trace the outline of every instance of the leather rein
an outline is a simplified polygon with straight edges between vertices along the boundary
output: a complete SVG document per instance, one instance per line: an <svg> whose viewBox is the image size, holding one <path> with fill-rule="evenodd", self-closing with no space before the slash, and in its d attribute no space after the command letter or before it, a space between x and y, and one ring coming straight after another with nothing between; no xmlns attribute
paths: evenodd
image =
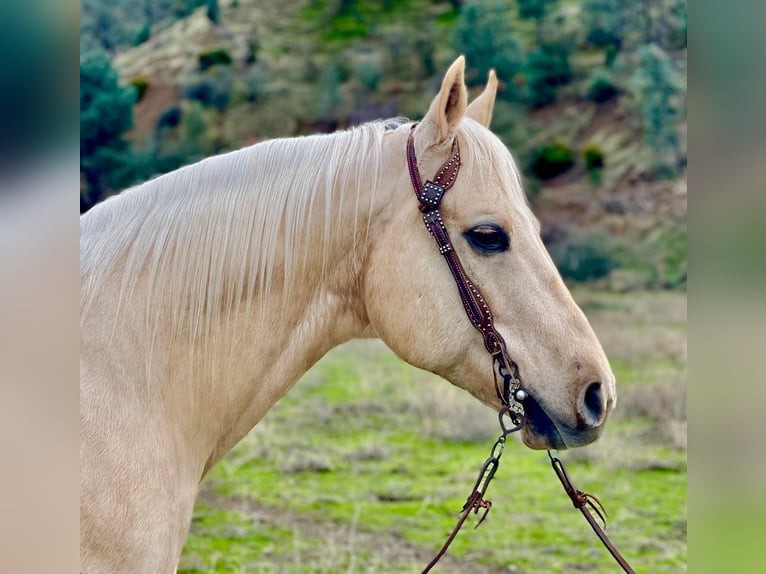
<svg viewBox="0 0 766 574"><path fill-rule="evenodd" d="M518 366L509 356L504 339L494 326L492 313L486 301L465 271L448 233L440 211L440 206L444 195L456 181L461 163L458 139L454 138L449 158L440 168L432 179L423 183L418 169L414 143L414 124L407 141L407 160L409 173L425 226L436 242L440 253L444 258L454 279L467 317L483 338L484 345L491 357L495 390L503 406L499 412L499 422L502 433L493 446L479 473L472 491L468 496L455 526L442 547L421 573L427 574L443 556L470 514L483 512L475 527L482 525L493 503L485 498L486 491L498 468L508 435L521 430L526 423L523 401L528 397L523 388ZM606 512L597 498L576 488L567 474L562 461L548 452L552 466L574 506L581 512L602 542L625 572L631 574L636 573L613 545L591 511L595 513L606 527Z"/></svg>

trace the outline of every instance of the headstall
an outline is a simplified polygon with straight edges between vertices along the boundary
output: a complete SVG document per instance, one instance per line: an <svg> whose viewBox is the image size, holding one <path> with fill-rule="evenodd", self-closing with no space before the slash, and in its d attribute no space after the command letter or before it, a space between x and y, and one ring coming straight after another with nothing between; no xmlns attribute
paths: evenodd
<svg viewBox="0 0 766 574"><path fill-rule="evenodd" d="M454 138L449 158L438 170L432 180L423 183L418 169L414 143L415 123L409 133L407 145L407 161L409 173L425 226L436 242L439 252L444 258L455 281L466 314L471 323L481 334L486 349L491 356L495 390L503 406L499 412L499 421L502 433L493 446L462 509L456 525L440 550L421 573L427 574L445 553L472 511L477 514L484 509L476 527L483 522L493 503L483 497L498 468L507 436L522 429L526 422L523 404L528 395L523 388L518 366L509 356L504 339L494 326L492 313L483 296L467 275L451 240L439 209L444 195L456 181L461 163L458 139ZM632 568L611 543L602 528L592 514L590 509L605 523L605 511L597 498L577 489L568 477L561 460L554 456L548 451L552 466L574 506L581 512L609 551L627 574L636 574ZM502 388L498 381L498 376L502 382Z"/></svg>

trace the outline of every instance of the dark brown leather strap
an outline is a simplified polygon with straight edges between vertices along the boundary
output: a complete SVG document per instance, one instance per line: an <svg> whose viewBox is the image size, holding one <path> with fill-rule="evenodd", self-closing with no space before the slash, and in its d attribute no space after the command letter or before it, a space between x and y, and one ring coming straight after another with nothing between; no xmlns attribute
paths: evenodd
<svg viewBox="0 0 766 574"><path fill-rule="evenodd" d="M517 421L523 413L523 406L512 396L521 385L517 364L509 357L503 338L494 326L492 313L483 296L467 275L455 250L443 220L440 210L440 205L445 193L454 183L458 175L461 163L459 145L456 137L453 142L450 156L437 172L433 179L423 183L418 168L414 145L414 125L408 137L407 152L408 168L411 180L423 217L424 224L437 243L440 252L445 259L454 279L465 311L471 323L482 335L485 347L492 356L504 381L503 391L496 382L496 389L503 404L511 407L512 415Z"/></svg>
<svg viewBox="0 0 766 574"><path fill-rule="evenodd" d="M477 527L481 524L486 516L486 514L491 507L491 501L483 500L479 492L473 491L470 496L460 515L458 520L455 526L441 548L428 564L422 571L421 574L428 574L444 555L459 532L472 511L478 513L480 508L486 509L476 526Z"/></svg>
<svg viewBox="0 0 766 574"><path fill-rule="evenodd" d="M606 511L597 497L579 490L570 479L561 460L553 456L549 450L548 454L553 468L561 483L573 504L583 515L603 544L618 563L627 574L636 574L633 569L609 539L605 531L591 512L591 508L601 520L605 528L606 524Z"/></svg>
<svg viewBox="0 0 766 574"><path fill-rule="evenodd" d="M436 241L440 252L445 258L456 282L466 312L471 322L483 335L485 346L491 355L499 352L502 339L494 328L491 312L483 297L468 277L455 251L440 212L441 201L446 191L453 185L459 171L460 163L459 145L456 138L453 143L451 155L439 170L432 181L427 181L423 185L419 172L415 155L413 132L409 136L407 152L409 172L417 198L420 203L419 208L423 214L423 220L427 228Z"/></svg>
<svg viewBox="0 0 766 574"><path fill-rule="evenodd" d="M449 547L466 521L471 512L478 514L480 510L484 510L475 526L476 529L483 523L492 507L492 502L485 498L486 492L499 467L501 457L504 451L506 440L509 435L520 430L524 427L526 420L523 414L519 423L508 427L505 422L504 417L510 414L507 406L501 409L499 413L499 421L502 433L493 446L489 456L485 461L478 475L473 488L462 509L458 521L441 548L421 573L426 574L434 567L447 551Z"/></svg>

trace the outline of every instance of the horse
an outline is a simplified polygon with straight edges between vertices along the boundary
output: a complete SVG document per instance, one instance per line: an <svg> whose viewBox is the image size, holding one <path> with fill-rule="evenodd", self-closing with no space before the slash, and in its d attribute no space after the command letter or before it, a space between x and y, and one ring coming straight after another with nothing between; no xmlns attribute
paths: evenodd
<svg viewBox="0 0 766 574"><path fill-rule="evenodd" d="M405 151L411 134L421 174L434 173L459 143L462 167L452 189L443 198L441 212L463 265L494 313L495 326L524 376L526 417L521 439L530 449L565 448L585 445L597 439L616 400L615 378L596 335L561 278L540 237L540 226L527 203L518 169L509 151L489 129L498 83L493 70L483 91L469 106L462 55L449 68L425 116L416 124L403 119L372 122L337 133L267 141L181 168L108 199L81 216L81 260L80 515L82 572L172 572L176 569L202 478L328 350L352 338L379 337L404 361L445 378L497 411L501 406L482 339L467 319L449 271L423 224L409 179Z"/></svg>

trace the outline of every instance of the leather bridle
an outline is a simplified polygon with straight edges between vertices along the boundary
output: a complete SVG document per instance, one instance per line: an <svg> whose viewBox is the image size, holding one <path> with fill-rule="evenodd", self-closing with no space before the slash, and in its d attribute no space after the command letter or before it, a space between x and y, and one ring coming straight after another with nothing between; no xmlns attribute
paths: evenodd
<svg viewBox="0 0 766 574"><path fill-rule="evenodd" d="M498 397L516 425L523 425L525 416L522 402L527 394L521 387L518 366L509 356L504 339L494 326L492 313L483 296L467 275L455 250L441 215L440 206L443 196L453 185L459 172L461 161L458 140L454 138L450 156L437 172L433 179L423 183L419 173L414 145L414 125L408 137L407 150L407 160L410 177L423 217L424 224L437 243L439 251L444 258L455 281L464 308L469 320L482 336L485 348L492 357L495 386ZM497 381L498 374L503 382L502 391Z"/></svg>
<svg viewBox="0 0 766 574"><path fill-rule="evenodd" d="M414 143L415 123L409 133L407 145L407 161L409 173L425 226L433 237L452 274L468 319L481 335L486 349L492 358L493 377L497 395L503 405L499 412L499 421L502 433L493 446L462 509L456 525L440 550L421 573L427 574L445 553L470 514L484 510L476 526L483 522L493 503L483 497L498 468L507 436L522 429L526 423L523 401L528 397L523 387L517 363L509 356L504 339L494 326L492 312L481 293L468 276L453 245L440 211L441 200L456 181L461 164L458 138L454 137L449 158L438 170L432 180L423 183L418 169ZM552 466L574 506L582 513L597 535L618 563L627 574L636 574L611 542L591 511L595 512L605 525L605 511L598 498L576 488L567 474L562 461L548 452ZM502 389L498 383L498 375L503 382ZM512 425L506 423L507 418L511 419Z"/></svg>

